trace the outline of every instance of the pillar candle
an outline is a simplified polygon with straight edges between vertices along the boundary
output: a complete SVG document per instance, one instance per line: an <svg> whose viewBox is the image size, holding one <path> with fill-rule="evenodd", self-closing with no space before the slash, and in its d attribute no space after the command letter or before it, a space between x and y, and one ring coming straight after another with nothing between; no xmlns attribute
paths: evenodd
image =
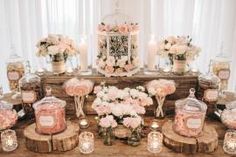
<svg viewBox="0 0 236 157"><path fill-rule="evenodd" d="M88 47L87 43L83 40L82 40L78 47L79 48L80 58L80 70L83 71L87 71L88 69Z"/></svg>
<svg viewBox="0 0 236 157"><path fill-rule="evenodd" d="M148 55L147 66L148 70L152 71L155 70L156 61L157 47L157 43L155 39L154 40L154 36L153 35L151 39L148 43Z"/></svg>

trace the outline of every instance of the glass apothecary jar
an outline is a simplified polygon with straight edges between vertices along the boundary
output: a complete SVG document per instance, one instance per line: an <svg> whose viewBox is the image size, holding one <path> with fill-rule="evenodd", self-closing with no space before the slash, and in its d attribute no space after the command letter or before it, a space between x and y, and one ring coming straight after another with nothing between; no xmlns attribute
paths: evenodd
<svg viewBox="0 0 236 157"><path fill-rule="evenodd" d="M199 136L202 132L204 124L207 107L207 105L203 102L196 99L194 93L195 93L195 89L193 88L190 89L190 94L188 98L180 100L177 100L175 103L175 119L174 121L173 130L180 135L186 136L189 137L195 137Z"/></svg>
<svg viewBox="0 0 236 157"><path fill-rule="evenodd" d="M55 97L51 95L51 88L49 87L47 87L46 92L46 97L32 105L35 111L36 125L36 131L40 134L55 134L63 131L66 129L65 110L66 102Z"/></svg>
<svg viewBox="0 0 236 157"><path fill-rule="evenodd" d="M221 80L220 84L220 88L221 92L223 90L227 90L228 88L228 81L230 77L230 62L229 58L226 57L222 55L220 55L215 58L211 60L211 69L214 74L219 77L220 81Z"/></svg>
<svg viewBox="0 0 236 157"><path fill-rule="evenodd" d="M10 90L13 92L18 92L19 90L19 85L18 83L21 78L24 74L25 71L24 66L24 60L19 56L15 53L12 53L9 58L7 62L6 61L7 67L7 76L9 83Z"/></svg>
<svg viewBox="0 0 236 157"><path fill-rule="evenodd" d="M219 95L219 91L220 79L214 74L210 72L206 74L201 74L198 78L199 83L199 87L198 98L203 101L210 106L208 109L208 113L213 113L215 109L215 104L217 103Z"/></svg>
<svg viewBox="0 0 236 157"><path fill-rule="evenodd" d="M32 117L34 115L33 106L32 108L33 103L34 103L38 101L43 98L43 93L41 83L41 78L37 75L33 73L31 73L31 68L29 62L30 61L27 61L26 66L26 72L24 76L19 80L20 92L21 90L22 103L25 114Z"/></svg>
<svg viewBox="0 0 236 157"><path fill-rule="evenodd" d="M12 127L16 124L18 117L17 112L13 109L13 105L3 101L0 101L0 125L1 123L0 127L0 131L3 130L8 129Z"/></svg>
<svg viewBox="0 0 236 157"><path fill-rule="evenodd" d="M234 101L226 105L226 109L224 109L224 110L221 114L221 120L224 125L231 129L236 129L236 101Z"/></svg>
<svg viewBox="0 0 236 157"><path fill-rule="evenodd" d="M3 151L8 152L14 151L18 146L17 138L16 133L14 130L9 129L4 131L1 134L1 142Z"/></svg>
<svg viewBox="0 0 236 157"><path fill-rule="evenodd" d="M139 35L139 25L136 23L131 21L130 17L120 12L119 8L116 8L115 12L104 17L102 21L98 26L97 31L98 44L97 55L97 70L101 73L108 77L113 76L131 76L139 71L139 49L138 45L139 41L138 39Z"/></svg>

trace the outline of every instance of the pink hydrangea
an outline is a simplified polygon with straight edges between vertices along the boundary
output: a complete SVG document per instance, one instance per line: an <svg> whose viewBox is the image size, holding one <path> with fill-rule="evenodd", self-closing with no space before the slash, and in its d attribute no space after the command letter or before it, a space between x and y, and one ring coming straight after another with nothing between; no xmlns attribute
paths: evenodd
<svg viewBox="0 0 236 157"><path fill-rule="evenodd" d="M102 127L107 128L111 127L114 128L117 126L117 122L115 121L113 116L112 115L108 115L105 117L100 119L99 125Z"/></svg>

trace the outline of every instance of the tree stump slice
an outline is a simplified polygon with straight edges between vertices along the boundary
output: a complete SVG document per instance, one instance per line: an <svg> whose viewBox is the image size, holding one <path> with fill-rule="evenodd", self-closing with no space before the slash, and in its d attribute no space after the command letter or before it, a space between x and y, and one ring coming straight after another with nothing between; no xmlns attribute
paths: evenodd
<svg viewBox="0 0 236 157"><path fill-rule="evenodd" d="M203 133L201 136L194 138L185 137L175 133L172 127L173 123L172 121L168 121L163 125L162 130L163 135L164 139L163 139L165 146L179 153L188 153L193 154L198 152L201 153L209 153L215 151L218 145L218 136L216 131L214 127L207 125L207 124L204 126Z"/></svg>
<svg viewBox="0 0 236 157"><path fill-rule="evenodd" d="M47 135L42 135L38 134L35 130L36 126L36 124L34 123L28 126L24 129L24 134L26 141L26 145L27 149L28 149L35 152L45 153L52 152L53 148L52 147L51 136Z"/></svg>
<svg viewBox="0 0 236 157"><path fill-rule="evenodd" d="M75 123L67 122L67 129L63 132L52 136L53 151L59 151L61 152L71 150L77 146L79 141L79 125Z"/></svg>
<svg viewBox="0 0 236 157"><path fill-rule="evenodd" d="M45 135L39 134L35 131L36 125L35 123L32 124L28 126L24 129L24 134L26 141L26 148L30 150L31 151L41 153L49 153L54 151L55 152L62 152L74 149L78 144L79 138L79 126L78 124L67 121L67 126L66 130L61 133L53 135Z"/></svg>

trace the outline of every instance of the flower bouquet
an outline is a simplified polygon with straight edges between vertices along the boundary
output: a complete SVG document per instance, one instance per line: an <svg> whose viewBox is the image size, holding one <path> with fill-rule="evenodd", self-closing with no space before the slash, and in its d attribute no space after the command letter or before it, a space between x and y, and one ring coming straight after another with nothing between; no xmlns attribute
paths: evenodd
<svg viewBox="0 0 236 157"><path fill-rule="evenodd" d="M64 73L65 71L65 63L69 55L70 56L76 55L77 52L78 54L78 49L74 41L64 36L56 34L49 34L48 37L41 39L37 44L37 48L38 48L37 52L37 56L41 57L45 57L49 56L51 61L52 67L53 72L58 73Z"/></svg>
<svg viewBox="0 0 236 157"><path fill-rule="evenodd" d="M84 111L83 113L83 108L85 97L86 96L90 93L92 92L94 84L92 81L88 80L83 80L85 79L79 80L76 78L72 78L64 83L64 89L66 93L70 96L74 96L75 107L76 111L76 115L79 119L80 116L84 117L85 115Z"/></svg>
<svg viewBox="0 0 236 157"><path fill-rule="evenodd" d="M155 96L158 103L158 107L157 107L155 115L157 118L159 117L163 118L164 116L163 107L165 99L166 96L174 93L176 90L175 82L171 80L159 79L160 80L155 80L148 82L147 87L148 93L153 96Z"/></svg>
<svg viewBox="0 0 236 157"><path fill-rule="evenodd" d="M148 96L149 95L144 92L144 87L140 86L139 86L134 89L129 88L121 89L116 88L118 87L112 86L107 86L104 84L97 86L94 89L94 93L95 93L97 97L94 101L92 105L92 108L97 112L99 119L98 121L104 117L108 115L113 116L117 123L117 127L113 129L113 132L116 137L124 139L131 136L133 131L129 125L128 127L128 124L127 119L125 125L124 122L125 118L130 118L138 117L141 119L138 114L144 114L145 112L145 106L148 106L153 104L152 98ZM134 125L138 123L132 122L132 128L134 129L138 127L133 127Z"/></svg>
<svg viewBox="0 0 236 157"><path fill-rule="evenodd" d="M181 36L174 37L176 36L171 36L159 42L158 47L158 54L162 57L169 57L171 64L172 65L173 65L172 71L177 74L184 74L187 70L187 63L188 63L192 61L198 56L201 49L191 43L192 39L188 36L187 37L183 36L179 37Z"/></svg>
<svg viewBox="0 0 236 157"><path fill-rule="evenodd" d="M139 28L138 24L132 24L134 23L127 24L111 25L103 23L102 23L98 25L98 50L97 61L98 68L97 66L98 71L108 77L113 76L130 76L137 72L139 69L138 43L138 36Z"/></svg>

